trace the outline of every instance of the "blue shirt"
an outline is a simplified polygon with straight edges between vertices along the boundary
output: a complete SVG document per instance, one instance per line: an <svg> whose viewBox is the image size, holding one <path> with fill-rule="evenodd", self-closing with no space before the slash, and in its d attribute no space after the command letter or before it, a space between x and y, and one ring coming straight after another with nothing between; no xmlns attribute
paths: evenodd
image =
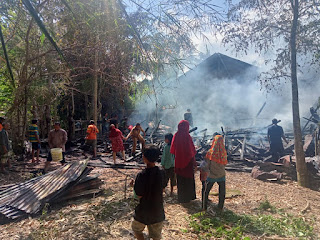
<svg viewBox="0 0 320 240"><path fill-rule="evenodd" d="M174 163L175 159L174 155L170 153L170 147L172 147L168 144L166 144L164 148L161 160L161 165L165 168L163 169L168 169L174 167Z"/></svg>

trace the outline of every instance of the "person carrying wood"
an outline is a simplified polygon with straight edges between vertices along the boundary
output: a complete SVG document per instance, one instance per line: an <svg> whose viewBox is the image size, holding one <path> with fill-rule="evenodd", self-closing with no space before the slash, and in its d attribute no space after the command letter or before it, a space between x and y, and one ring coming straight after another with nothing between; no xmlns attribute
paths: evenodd
<svg viewBox="0 0 320 240"><path fill-rule="evenodd" d="M140 133L143 132L145 138L146 134L144 130L143 130L140 124L141 123L137 123L132 129L125 139L126 140L130 137L131 137L133 141L132 154L134 156L136 152L137 141L139 140L139 141L142 145L142 149L143 149L145 144L145 140L141 135Z"/></svg>
<svg viewBox="0 0 320 240"><path fill-rule="evenodd" d="M284 134L283 128L282 127L277 125L279 121L277 119L273 119L272 122L272 127L271 125L268 129L268 140L270 144L270 153L271 151L273 161L277 161L280 157L282 157L284 153L284 149L282 141L282 138L288 145L288 142Z"/></svg>
<svg viewBox="0 0 320 240"><path fill-rule="evenodd" d="M96 126L94 121L92 120L91 120L89 125L87 129L86 141L86 145L92 146L93 150L93 158L96 158L97 152L97 135L99 132L98 128Z"/></svg>
<svg viewBox="0 0 320 240"><path fill-rule="evenodd" d="M48 139L49 148L50 148L45 165L44 172L47 172L49 166L52 161L51 149L56 148L61 148L62 150L62 159L60 162L62 165L66 163L65 158L65 145L68 139L67 136L67 132L63 129L61 128L60 123L61 122L55 122L54 127L54 129L49 132Z"/></svg>

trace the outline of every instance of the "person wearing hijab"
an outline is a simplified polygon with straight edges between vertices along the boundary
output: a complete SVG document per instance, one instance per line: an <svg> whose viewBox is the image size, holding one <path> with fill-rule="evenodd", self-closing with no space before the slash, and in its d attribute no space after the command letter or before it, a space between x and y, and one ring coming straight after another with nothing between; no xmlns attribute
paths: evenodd
<svg viewBox="0 0 320 240"><path fill-rule="evenodd" d="M183 119L178 125L178 129L177 133L173 136L170 152L175 155L175 172L177 177L178 201L180 203L187 203L196 198L195 186L194 173L196 167L196 163L195 159L196 151L191 137L189 134L189 122Z"/></svg>
<svg viewBox="0 0 320 240"><path fill-rule="evenodd" d="M208 197L209 193L213 186L216 181L219 186L219 197L218 210L222 210L224 205L226 189L225 180L226 173L225 170L225 166L227 163L227 153L225 148L223 136L218 134L219 135L215 135L210 149L207 153L204 160L200 166L200 173L202 184L202 210L207 210Z"/></svg>
<svg viewBox="0 0 320 240"><path fill-rule="evenodd" d="M122 152L123 158L124 161L125 159L125 154L123 142L124 136L123 136L121 131L120 130L116 128L114 124L111 124L110 127L109 139L110 139L112 144L113 158L114 164L116 164L116 153L118 152Z"/></svg>

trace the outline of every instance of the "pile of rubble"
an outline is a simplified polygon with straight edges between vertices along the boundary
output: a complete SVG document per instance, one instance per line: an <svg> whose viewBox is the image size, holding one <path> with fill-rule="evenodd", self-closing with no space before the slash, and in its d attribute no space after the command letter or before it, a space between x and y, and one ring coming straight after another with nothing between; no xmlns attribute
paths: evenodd
<svg viewBox="0 0 320 240"><path fill-rule="evenodd" d="M73 161L62 166L56 170L44 175L36 177L22 183L6 185L0 187L0 225L10 221L17 220L39 214L46 204L52 204L84 196L90 196L98 194L101 192L100 185L101 187L102 181L96 176L87 176L93 169L87 167L89 161L85 160L80 161Z"/></svg>

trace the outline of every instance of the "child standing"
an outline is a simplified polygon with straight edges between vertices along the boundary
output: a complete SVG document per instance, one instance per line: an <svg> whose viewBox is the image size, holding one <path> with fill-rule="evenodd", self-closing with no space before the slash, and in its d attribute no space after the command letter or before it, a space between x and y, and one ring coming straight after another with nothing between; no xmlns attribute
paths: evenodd
<svg viewBox="0 0 320 240"><path fill-rule="evenodd" d="M134 186L134 190L140 201L135 210L134 219L132 223L132 230L134 231L135 237L139 240L144 240L143 231L146 225L147 226L150 239L157 240L161 239L161 233L165 216L163 205L163 190L165 186L165 180L164 171L155 165L155 162L159 159L160 151L158 147L154 145L147 145L143 151L143 160L147 167L137 175Z"/></svg>
<svg viewBox="0 0 320 240"><path fill-rule="evenodd" d="M210 149L207 153L203 162L200 167L200 173L202 184L202 210L207 210L207 206L209 193L213 186L216 181L219 186L219 197L218 210L222 210L224 206L225 197L226 191L226 182L225 184L226 178L225 166L227 163L227 153L225 148L223 136L221 135L214 136L212 145Z"/></svg>
<svg viewBox="0 0 320 240"><path fill-rule="evenodd" d="M161 160L161 164L165 171L165 175L166 179L165 184L166 187L170 179L171 190L170 194L172 197L173 192L173 188L177 185L176 182L176 176L174 170L174 155L170 153L171 141L172 143L173 134L169 133L165 135L165 144Z"/></svg>

